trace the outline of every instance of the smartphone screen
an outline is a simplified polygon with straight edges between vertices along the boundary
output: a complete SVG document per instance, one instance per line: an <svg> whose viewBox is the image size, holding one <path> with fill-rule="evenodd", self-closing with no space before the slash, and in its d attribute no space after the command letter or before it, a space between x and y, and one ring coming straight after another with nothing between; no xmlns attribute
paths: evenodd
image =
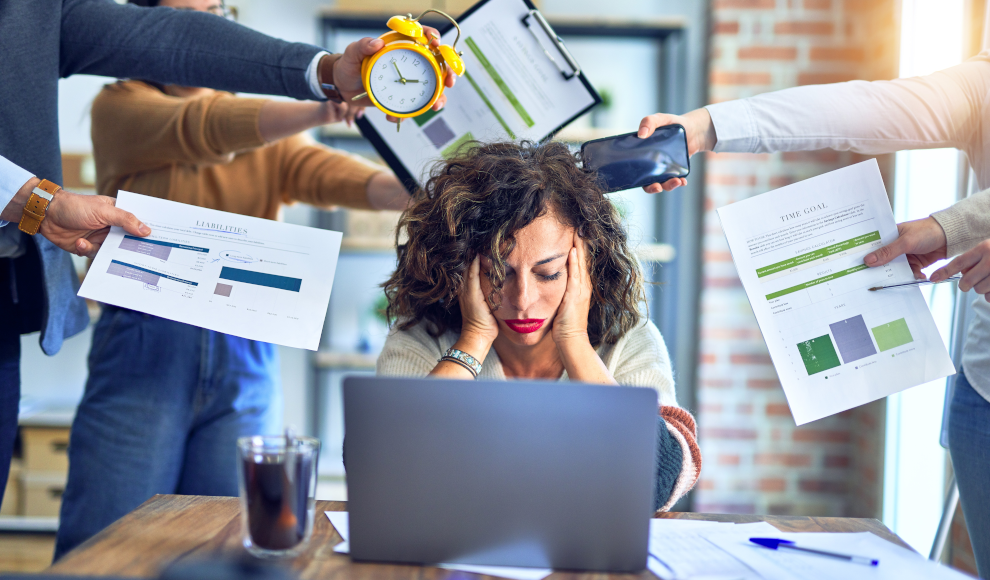
<svg viewBox="0 0 990 580"><path fill-rule="evenodd" d="M586 168L596 170L603 181L607 193L663 182L674 177L686 177L690 170L685 130L681 125L670 125L658 128L649 138L641 139L634 133L590 141L582 145L582 158Z"/></svg>

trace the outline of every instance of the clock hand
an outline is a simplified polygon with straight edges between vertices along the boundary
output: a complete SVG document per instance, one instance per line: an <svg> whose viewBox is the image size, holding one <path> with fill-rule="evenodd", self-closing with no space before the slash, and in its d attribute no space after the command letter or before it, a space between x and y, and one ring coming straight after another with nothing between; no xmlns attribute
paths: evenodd
<svg viewBox="0 0 990 580"><path fill-rule="evenodd" d="M406 84L407 80L403 76L397 65L396 61L393 60L392 63L394 66L400 78L397 82L401 82L402 84Z"/></svg>

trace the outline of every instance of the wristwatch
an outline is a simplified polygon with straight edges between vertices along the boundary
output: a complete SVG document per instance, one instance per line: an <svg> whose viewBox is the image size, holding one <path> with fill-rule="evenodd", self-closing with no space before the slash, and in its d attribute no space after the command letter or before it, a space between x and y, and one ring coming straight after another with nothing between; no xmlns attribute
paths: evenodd
<svg viewBox="0 0 990 580"><path fill-rule="evenodd" d="M18 226L20 230L30 235L35 235L39 230L42 223L46 216L47 209L54 196L62 187L47 180L42 180L33 190L24 208L21 219Z"/></svg>
<svg viewBox="0 0 990 580"><path fill-rule="evenodd" d="M323 67L318 68L318 78L320 83L320 87L328 100L339 103L345 101L336 86L332 83L333 79L331 74L330 82L325 82L322 78ZM335 64L341 55L337 54L330 54L323 58L329 59L327 68L332 73Z"/></svg>

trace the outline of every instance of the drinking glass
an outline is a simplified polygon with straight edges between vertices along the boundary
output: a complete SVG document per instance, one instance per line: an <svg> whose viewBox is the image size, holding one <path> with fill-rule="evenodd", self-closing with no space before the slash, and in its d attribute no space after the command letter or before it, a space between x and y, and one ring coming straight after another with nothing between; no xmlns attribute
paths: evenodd
<svg viewBox="0 0 990 580"><path fill-rule="evenodd" d="M313 524L317 475L317 464L320 447L319 439L287 436L253 436L238 439L238 466L243 535L243 543L248 552L259 557L272 557L293 556L303 549L311 537Z"/></svg>

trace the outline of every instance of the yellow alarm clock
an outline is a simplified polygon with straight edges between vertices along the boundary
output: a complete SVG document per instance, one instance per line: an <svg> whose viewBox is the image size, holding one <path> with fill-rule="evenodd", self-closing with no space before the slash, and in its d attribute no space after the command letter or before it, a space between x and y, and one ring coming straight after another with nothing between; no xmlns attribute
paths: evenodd
<svg viewBox="0 0 990 580"><path fill-rule="evenodd" d="M414 19L411 14L404 16L393 16L386 24L391 31L379 37L385 42L384 47L373 55L365 58L362 64L362 80L366 93L356 96L355 101L367 95L375 106L387 114L400 119L418 116L430 110L443 93L447 71L452 71L459 76L463 74L465 69L463 60L455 48L461 32L457 22L450 16L440 10L428 9ZM433 49L419 21L428 12L434 12L450 20L457 30L457 36L452 46L442 45Z"/></svg>

